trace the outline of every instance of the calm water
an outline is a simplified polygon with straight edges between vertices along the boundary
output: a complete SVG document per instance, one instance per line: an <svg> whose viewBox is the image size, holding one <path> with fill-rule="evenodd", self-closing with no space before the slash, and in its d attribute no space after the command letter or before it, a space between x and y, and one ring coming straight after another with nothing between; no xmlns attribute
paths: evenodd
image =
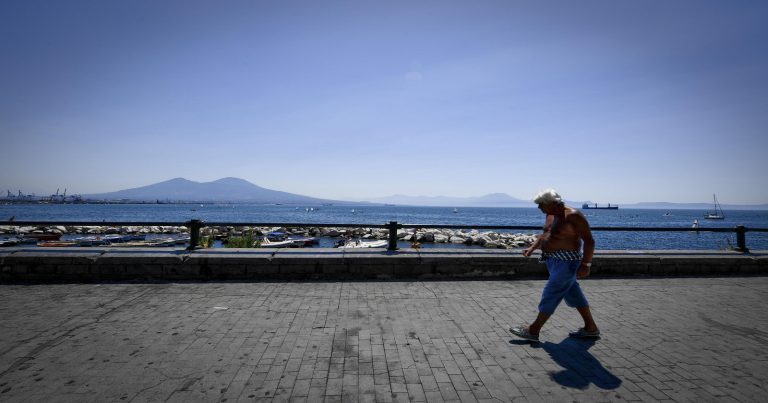
<svg viewBox="0 0 768 403"><path fill-rule="evenodd" d="M15 215L17 220L54 221L158 221L179 222L196 219L212 222L236 222L384 224L393 220L403 224L448 225L542 225L544 217L537 208L460 208L456 214L450 207L366 206L312 206L233 204L143 204L121 205L81 204L77 205L0 205L0 221ZM703 220L703 210L675 210L622 209L618 210L584 210L592 226L655 227L671 227L690 228L694 219L698 219L701 227L734 227L738 225L754 228L768 228L768 211L726 211L726 220ZM594 231L598 249L721 249L736 243L734 233L682 232L628 232ZM751 249L768 250L768 233L747 232L747 246ZM306 211L311 206L315 211Z"/></svg>

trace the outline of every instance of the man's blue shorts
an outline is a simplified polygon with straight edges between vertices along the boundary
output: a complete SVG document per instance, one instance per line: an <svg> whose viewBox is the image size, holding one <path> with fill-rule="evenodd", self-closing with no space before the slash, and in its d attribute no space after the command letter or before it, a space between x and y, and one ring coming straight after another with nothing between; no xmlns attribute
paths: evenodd
<svg viewBox="0 0 768 403"><path fill-rule="evenodd" d="M549 272L549 279L543 291L541 301L539 305L539 312L552 315L561 301L565 299L567 305L571 307L578 308L587 307L589 304L580 287L576 279L576 274L581 262L580 260L562 260L550 257L546 260L547 268Z"/></svg>

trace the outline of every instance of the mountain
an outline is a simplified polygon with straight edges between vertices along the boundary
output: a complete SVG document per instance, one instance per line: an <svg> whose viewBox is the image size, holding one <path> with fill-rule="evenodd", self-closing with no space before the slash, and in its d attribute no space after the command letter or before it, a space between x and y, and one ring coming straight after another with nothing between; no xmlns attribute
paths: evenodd
<svg viewBox="0 0 768 403"><path fill-rule="evenodd" d="M146 186L107 193L83 195L84 199L101 200L114 200L190 202L194 201L219 202L244 202L270 204L318 204L331 203L341 205L355 205L373 203L418 206L451 207L535 207L532 201L519 199L503 193L493 193L478 197L418 196L396 195L371 199L367 202L354 202L322 199L263 188L240 178L229 177L210 182L196 182L181 178L177 178ZM620 204L620 208L657 209L689 209L712 210L712 203L687 203L643 202L631 204ZM752 205L723 205L724 210L768 210L768 204L754 204ZM582 201L566 201L566 204L576 207L581 207Z"/></svg>
<svg viewBox="0 0 768 403"><path fill-rule="evenodd" d="M396 195L372 199L369 199L369 202L402 205L443 207L535 207L531 201L518 199L503 193L493 193L484 196L476 197L459 197L437 196L418 196Z"/></svg>
<svg viewBox="0 0 768 403"><path fill-rule="evenodd" d="M196 182L181 178L176 178L166 181L146 186L107 193L84 195L85 199L108 200L163 201L201 201L236 202L301 204L316 204L327 203L350 204L350 202L327 200L263 188L242 179L229 177L210 182Z"/></svg>

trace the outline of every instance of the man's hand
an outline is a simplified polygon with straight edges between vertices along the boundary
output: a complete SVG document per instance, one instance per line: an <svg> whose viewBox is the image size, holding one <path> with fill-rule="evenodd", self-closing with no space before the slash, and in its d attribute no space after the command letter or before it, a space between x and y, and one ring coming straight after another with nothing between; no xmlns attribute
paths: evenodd
<svg viewBox="0 0 768 403"><path fill-rule="evenodd" d="M535 249L529 248L525 249L522 254L524 255L522 256L529 257L531 255L534 250Z"/></svg>
<svg viewBox="0 0 768 403"><path fill-rule="evenodd" d="M577 279L581 279L585 278L589 276L591 270L590 267L582 263L577 271Z"/></svg>

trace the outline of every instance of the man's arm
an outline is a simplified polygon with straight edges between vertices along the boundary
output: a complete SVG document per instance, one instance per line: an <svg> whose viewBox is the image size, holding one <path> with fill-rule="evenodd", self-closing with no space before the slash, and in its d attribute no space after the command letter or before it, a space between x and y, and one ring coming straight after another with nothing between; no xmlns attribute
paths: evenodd
<svg viewBox="0 0 768 403"><path fill-rule="evenodd" d="M576 233L581 239L583 243L583 256L581 264L577 272L577 277L582 278L587 277L590 273L592 260L594 255L595 243L589 224L585 217L580 213L573 215L573 222Z"/></svg>
<svg viewBox="0 0 768 403"><path fill-rule="evenodd" d="M548 234L551 230L552 225L554 221L554 215L547 215L545 222L544 228L543 229L543 233L539 235L534 243L528 248L523 251L523 255L526 257L530 256L534 251L540 247L544 236Z"/></svg>

